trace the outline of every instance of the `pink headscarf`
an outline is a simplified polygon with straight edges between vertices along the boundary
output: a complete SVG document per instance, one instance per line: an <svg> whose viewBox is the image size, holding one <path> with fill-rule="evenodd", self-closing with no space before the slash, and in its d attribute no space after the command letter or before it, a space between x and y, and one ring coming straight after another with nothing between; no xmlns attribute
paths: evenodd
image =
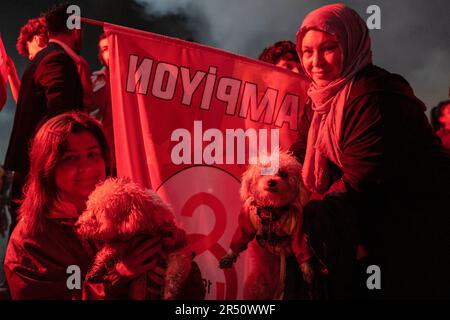
<svg viewBox="0 0 450 320"><path fill-rule="evenodd" d="M312 81L307 95L311 98L314 113L308 134L306 154L302 173L305 184L309 190L324 193L330 187L330 176L328 171L327 158L342 168L340 159L342 150L341 143L343 112L352 84L354 76L362 69L372 62L371 44L368 29L365 23L354 10L342 4L332 4L316 9L307 15L297 33L297 51L302 61L302 40L305 34L311 29L323 31L336 36L342 52L342 74L326 86L320 87ZM306 71L302 62L302 66L305 73L312 80Z"/></svg>

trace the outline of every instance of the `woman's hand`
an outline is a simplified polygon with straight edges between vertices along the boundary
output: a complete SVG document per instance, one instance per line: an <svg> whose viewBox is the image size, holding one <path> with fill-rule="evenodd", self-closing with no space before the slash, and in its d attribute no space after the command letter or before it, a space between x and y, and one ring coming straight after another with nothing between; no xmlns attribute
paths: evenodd
<svg viewBox="0 0 450 320"><path fill-rule="evenodd" d="M165 281L164 280L165 269L159 266L154 267L156 268L152 268L149 274L150 280L148 284L147 284L149 292L157 297L160 297L162 289L164 286Z"/></svg>
<svg viewBox="0 0 450 320"><path fill-rule="evenodd" d="M156 268L158 261L161 257L157 254L161 250L160 238L153 238L144 242L133 249L128 256L127 256L121 261L116 264L116 270L121 277L125 280L130 280L139 276L151 270Z"/></svg>
<svg viewBox="0 0 450 320"><path fill-rule="evenodd" d="M231 268L236 261L238 255L232 251L230 249L229 253L228 253L220 259L219 264L219 268L223 269L227 268Z"/></svg>

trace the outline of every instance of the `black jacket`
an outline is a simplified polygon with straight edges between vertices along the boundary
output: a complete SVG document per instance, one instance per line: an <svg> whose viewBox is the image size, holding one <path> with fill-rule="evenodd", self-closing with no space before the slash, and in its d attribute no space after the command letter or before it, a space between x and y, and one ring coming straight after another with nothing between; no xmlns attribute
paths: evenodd
<svg viewBox="0 0 450 320"><path fill-rule="evenodd" d="M13 127L5 159L4 167L9 170L17 171L19 179L24 181L29 169L29 159L28 152L30 141L41 124L52 117L70 110L82 110L83 91L79 75L75 64L68 54L58 45L50 42L47 47L38 53L34 59L28 65L23 75L15 114Z"/></svg>
<svg viewBox="0 0 450 320"><path fill-rule="evenodd" d="M330 163L337 184L329 187L335 191L319 201L312 201L305 207L304 227L316 252L328 266L331 274L351 278L355 271L356 244L361 243L367 250L371 261L381 267L382 289L379 296L383 298L419 298L450 297L450 277L447 271L450 267L450 220L448 199L450 199L450 158L433 132L424 113L425 105L415 97L412 89L402 77L388 72L373 65L369 65L357 74L345 108L343 120L341 168ZM300 160L304 159L308 131L313 112L308 103L301 119L299 139L291 148ZM340 278L333 287L338 297L348 297L350 285Z"/></svg>

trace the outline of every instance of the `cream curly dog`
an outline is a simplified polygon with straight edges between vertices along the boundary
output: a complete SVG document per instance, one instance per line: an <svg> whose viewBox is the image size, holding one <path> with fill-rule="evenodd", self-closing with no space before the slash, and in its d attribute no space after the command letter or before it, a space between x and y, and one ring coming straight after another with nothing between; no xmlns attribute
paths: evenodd
<svg viewBox="0 0 450 320"><path fill-rule="evenodd" d="M244 204L239 215L239 225L233 236L229 253L222 258L219 264L220 268L230 268L238 257L239 253L247 249L248 244L256 238L257 245L253 245L250 254L251 267L244 285L244 299L282 299L285 285L286 257L294 255L298 262L304 278L307 282L312 282L312 269L308 261L311 256L304 237L301 232L302 218L302 206L307 202L307 194L302 182L301 173L301 165L291 154L284 152L274 153L271 157L278 156L278 169L270 174L265 174L266 165L260 163L250 166L247 171L243 174L240 192Z"/></svg>
<svg viewBox="0 0 450 320"><path fill-rule="evenodd" d="M78 233L82 238L93 241L98 247L93 266L87 276L91 282L102 282L107 274L109 269L122 259L125 254L138 242L147 240L154 237L161 237L162 247L161 261L166 269L164 276L164 284L159 297L151 298L176 299L181 286L188 276L191 268L192 258L191 252L187 248L186 236L184 231L175 225L172 210L155 193L150 190L141 187L127 178L109 178L95 189L89 197L86 210L79 218L76 224ZM134 280L128 293L128 299L148 299L147 282L148 276L144 275Z"/></svg>

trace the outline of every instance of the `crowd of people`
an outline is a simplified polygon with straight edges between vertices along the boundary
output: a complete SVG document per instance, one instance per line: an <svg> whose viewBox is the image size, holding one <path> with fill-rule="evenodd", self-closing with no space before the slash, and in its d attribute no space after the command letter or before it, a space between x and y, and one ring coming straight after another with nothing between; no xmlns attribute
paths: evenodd
<svg viewBox="0 0 450 320"><path fill-rule="evenodd" d="M309 79L308 100L301 118L297 142L290 149L302 166L302 177L311 199L304 207L302 232L306 234L318 276L315 280L324 288L328 299L383 298L450 298L450 218L447 211L450 194L450 101L444 101L435 109L433 127L425 116L426 107L416 96L406 80L373 64L369 32L364 20L352 9L339 3L316 9L307 15L297 33L296 43L281 41L264 50L259 59L304 75ZM164 269L156 266L161 239L150 238L136 246L123 260L113 262L103 282L83 281L81 290L68 290L66 266L79 265L84 278L91 268L95 251L93 244L80 238L75 231L75 222L86 207L86 201L98 182L115 175L114 142L109 76L108 38L103 34L98 38L99 59L104 68L91 74L88 62L80 55L81 29L67 30L66 6L59 4L39 18L32 19L21 29L16 49L30 61L20 81L15 75L14 63L9 59L11 92L17 103L12 131L2 172L14 172L10 205L14 221L4 264L10 294L12 299L113 299L122 297L132 279L150 271L154 275L148 279L149 290L161 286ZM366 285L367 269L371 265L380 266L383 282L382 290L368 290ZM189 277L187 286L199 289L191 297L205 297L199 272Z"/></svg>

